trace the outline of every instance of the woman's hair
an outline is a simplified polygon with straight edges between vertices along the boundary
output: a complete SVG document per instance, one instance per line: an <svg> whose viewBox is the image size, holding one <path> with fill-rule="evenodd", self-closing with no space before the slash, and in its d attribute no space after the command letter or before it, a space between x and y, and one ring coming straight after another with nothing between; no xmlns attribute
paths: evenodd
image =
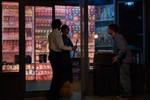
<svg viewBox="0 0 150 100"><path fill-rule="evenodd" d="M119 30L118 26L116 25L118 24L111 24L107 27L109 28L113 30L115 31L113 32L118 32Z"/></svg>
<svg viewBox="0 0 150 100"><path fill-rule="evenodd" d="M62 32L68 28L69 28L69 26L64 24L63 26L62 24L61 31Z"/></svg>
<svg viewBox="0 0 150 100"><path fill-rule="evenodd" d="M60 27L62 24L60 19L54 19L52 22L52 29L56 29L56 28L60 29Z"/></svg>

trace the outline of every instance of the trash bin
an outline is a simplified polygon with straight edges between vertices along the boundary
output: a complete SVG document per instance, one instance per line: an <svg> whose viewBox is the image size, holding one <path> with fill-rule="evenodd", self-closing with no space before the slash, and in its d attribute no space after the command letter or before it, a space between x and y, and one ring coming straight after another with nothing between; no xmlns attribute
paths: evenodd
<svg viewBox="0 0 150 100"><path fill-rule="evenodd" d="M99 53L95 53L94 56L94 61L93 76L93 86L94 94L96 95L105 96L112 95L116 95L117 91L117 70L116 72L115 67L112 63L112 57L115 56L111 53L105 53L97 52Z"/></svg>

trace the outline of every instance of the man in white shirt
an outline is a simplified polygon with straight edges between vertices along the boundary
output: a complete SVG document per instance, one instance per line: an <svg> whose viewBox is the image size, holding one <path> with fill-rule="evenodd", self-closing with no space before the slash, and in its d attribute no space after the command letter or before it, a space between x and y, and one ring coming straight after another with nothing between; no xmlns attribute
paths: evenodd
<svg viewBox="0 0 150 100"><path fill-rule="evenodd" d="M62 62L61 58L62 60L61 54L62 56L61 51L64 50L76 50L77 46L72 47L68 47L64 45L62 37L60 30L61 24L62 24L60 20L61 19L54 19L52 22L52 31L49 35L48 37L49 45L49 49L50 53L49 54L49 58L52 68L53 72L53 76L51 84L50 89L48 92L47 98L50 100L59 100L59 92L63 84L63 81L61 75L62 77L63 72L61 67L63 62ZM65 59L64 57L63 59Z"/></svg>

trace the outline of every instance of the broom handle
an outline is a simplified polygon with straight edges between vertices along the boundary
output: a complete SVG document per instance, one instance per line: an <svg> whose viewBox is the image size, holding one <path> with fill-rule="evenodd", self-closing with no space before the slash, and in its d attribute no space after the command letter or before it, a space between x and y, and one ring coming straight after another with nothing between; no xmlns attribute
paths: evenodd
<svg viewBox="0 0 150 100"><path fill-rule="evenodd" d="M77 46L78 40L77 38L75 45L76 46ZM74 50L73 54L73 58L74 58L76 50L75 52Z"/></svg>

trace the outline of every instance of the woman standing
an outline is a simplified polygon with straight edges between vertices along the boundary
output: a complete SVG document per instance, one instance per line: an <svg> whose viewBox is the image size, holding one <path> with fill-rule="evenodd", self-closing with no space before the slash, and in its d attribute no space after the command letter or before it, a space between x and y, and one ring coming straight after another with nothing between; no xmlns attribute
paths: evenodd
<svg viewBox="0 0 150 100"><path fill-rule="evenodd" d="M72 68L71 58L70 51L68 50L62 50L62 54L64 59L62 59L63 63L64 71L64 82L69 81L71 83L73 83L73 79ZM65 46L69 47L73 47L73 43L72 42L68 36L69 32L70 31L69 26L65 25L64 24L61 28L63 42Z"/></svg>
<svg viewBox="0 0 150 100"><path fill-rule="evenodd" d="M59 92L63 84L63 79L62 75L63 77L62 62L62 50L66 50L70 51L72 50L76 50L77 47L68 47L64 45L61 34L60 29L62 23L61 23L60 19L54 19L52 22L52 31L49 35L48 37L49 45L49 49L50 53L49 54L49 58L52 68L53 72L53 76L51 84L50 89L48 92L47 98L50 100L59 100Z"/></svg>

